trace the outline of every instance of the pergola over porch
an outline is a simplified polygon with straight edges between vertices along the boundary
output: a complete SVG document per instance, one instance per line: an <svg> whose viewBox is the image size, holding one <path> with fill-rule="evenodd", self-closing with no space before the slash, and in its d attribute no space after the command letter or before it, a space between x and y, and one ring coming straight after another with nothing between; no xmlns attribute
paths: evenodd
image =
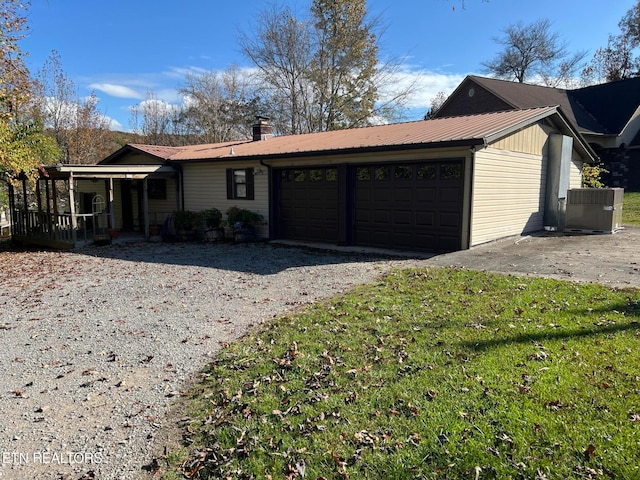
<svg viewBox="0 0 640 480"><path fill-rule="evenodd" d="M114 198L115 182L142 183L140 212L142 217L140 227L145 239L150 239L150 223L149 181L159 179L175 179L175 200L171 206L171 210L182 210L182 198L180 172L172 167L164 165L57 165L43 168L35 186L35 191L30 191L27 180L23 178L21 188L10 185L10 206L12 221L12 238L19 243L42 245L57 248L72 248L79 245L81 229L85 227L90 217L94 226L103 221L104 227L113 228L118 224ZM78 211L79 200L77 190L78 181L89 181L96 184L103 180L105 197L103 210L82 213Z"/></svg>

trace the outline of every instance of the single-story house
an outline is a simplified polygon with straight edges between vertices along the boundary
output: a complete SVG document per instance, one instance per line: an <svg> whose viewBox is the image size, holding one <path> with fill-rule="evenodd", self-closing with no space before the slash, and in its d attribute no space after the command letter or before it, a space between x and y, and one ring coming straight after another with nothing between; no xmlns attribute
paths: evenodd
<svg viewBox="0 0 640 480"><path fill-rule="evenodd" d="M233 205L259 213L266 220L259 233L261 238L422 251L449 251L463 249L498 238L562 226L563 203L568 188L580 188L582 162L596 162L597 156L559 106L549 106L299 135L271 136L271 127L264 118L254 125L253 140L178 147L168 147L134 144L126 145L95 166L50 166L38 189L40 219L39 232L54 231L61 214L69 226L78 215L107 212L109 225L125 230L136 229L148 236L150 225L163 220L173 210L200 211L214 207L224 212ZM63 214L51 199L59 181L66 185L71 199ZM39 218L19 222L14 233L23 239L30 238ZM17 194L12 203L15 219L27 219L28 203L20 200L20 189L15 189Z"/></svg>
<svg viewBox="0 0 640 480"><path fill-rule="evenodd" d="M555 105L559 105L567 117L598 155L606 171L601 178L608 187L620 187L630 191L640 191L640 77L569 90L468 75L435 113L435 118L475 114Z"/></svg>

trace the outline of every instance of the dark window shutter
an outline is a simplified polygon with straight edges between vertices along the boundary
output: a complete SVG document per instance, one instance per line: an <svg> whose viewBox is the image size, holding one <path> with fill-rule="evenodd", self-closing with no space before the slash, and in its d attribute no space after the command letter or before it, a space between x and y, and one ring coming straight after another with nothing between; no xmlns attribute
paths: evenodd
<svg viewBox="0 0 640 480"><path fill-rule="evenodd" d="M246 183L247 197L245 197L249 200L254 200L254 169L252 168L247 168L246 171Z"/></svg>
<svg viewBox="0 0 640 480"><path fill-rule="evenodd" d="M234 198L233 185L233 170L231 169L226 169L226 173L227 195L227 199L232 199Z"/></svg>

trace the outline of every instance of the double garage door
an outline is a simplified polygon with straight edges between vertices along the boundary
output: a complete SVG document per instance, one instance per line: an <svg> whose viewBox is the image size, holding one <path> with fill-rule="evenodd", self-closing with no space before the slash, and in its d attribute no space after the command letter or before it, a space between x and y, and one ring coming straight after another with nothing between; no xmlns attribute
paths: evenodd
<svg viewBox="0 0 640 480"><path fill-rule="evenodd" d="M461 227L463 196L463 175L462 160L451 161L353 166L338 169L334 167L281 170L277 172L279 199L277 218L279 237L285 239L411 250L456 250L461 248Z"/></svg>

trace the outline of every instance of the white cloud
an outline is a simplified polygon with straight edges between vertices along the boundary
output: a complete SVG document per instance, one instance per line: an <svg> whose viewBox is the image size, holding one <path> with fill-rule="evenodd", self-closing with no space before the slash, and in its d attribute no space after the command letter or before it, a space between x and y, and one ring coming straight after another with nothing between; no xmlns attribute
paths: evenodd
<svg viewBox="0 0 640 480"><path fill-rule="evenodd" d="M123 85L119 85L108 83L93 83L89 85L89 88L100 91L106 94L114 97L123 98L127 98L142 99L145 95L129 87Z"/></svg>
<svg viewBox="0 0 640 480"><path fill-rule="evenodd" d="M392 84L394 90L407 88L414 84L414 90L408 99L406 106L410 109L422 109L426 112L430 107L431 101L439 92L443 92L447 95L451 94L458 85L464 79L465 75L459 74L446 74L422 71L414 71L407 69L394 74ZM383 96L393 93L390 89L382 92Z"/></svg>
<svg viewBox="0 0 640 480"><path fill-rule="evenodd" d="M102 115L103 119L108 122L109 128L109 130L116 131L124 131L124 126L117 120L106 115Z"/></svg>
<svg viewBox="0 0 640 480"><path fill-rule="evenodd" d="M177 78L181 80L185 78L186 76L190 75L194 75L203 74L209 72L206 69L198 67L191 66L189 67L173 67L168 71L163 73L164 76L171 78Z"/></svg>

